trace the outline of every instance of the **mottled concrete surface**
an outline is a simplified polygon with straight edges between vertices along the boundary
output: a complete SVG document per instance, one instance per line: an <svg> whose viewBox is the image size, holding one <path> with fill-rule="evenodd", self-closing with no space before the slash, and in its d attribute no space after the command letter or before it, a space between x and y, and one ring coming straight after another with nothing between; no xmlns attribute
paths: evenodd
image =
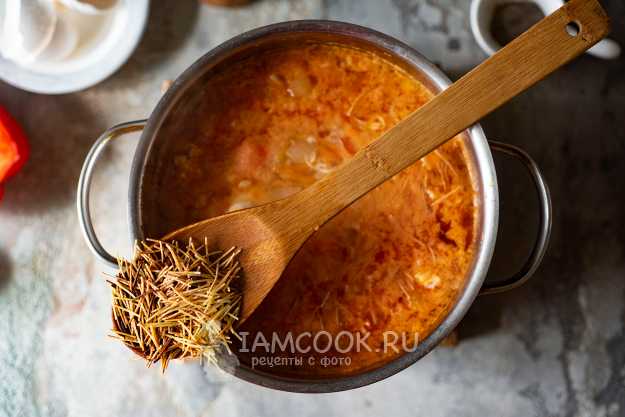
<svg viewBox="0 0 625 417"><path fill-rule="evenodd" d="M138 51L118 73L99 85L81 93L54 97L26 93L0 83L0 101L23 123L33 146L32 158L24 170L9 184L0 208L0 416L147 416L154 415L207 416L348 415L509 416L625 416L625 188L625 58L610 63L584 56L487 118L483 124L488 135L527 148L543 168L554 198L553 242L541 268L530 284L509 294L480 298L459 328L460 344L453 348L440 348L415 365L388 380L355 391L328 395L299 395L276 392L248 384L216 371L203 371L196 363L174 364L164 376L132 357L122 346L106 337L109 326L109 294L101 270L81 240L74 209L75 187L82 160L97 134L113 123L147 116L161 95L160 82L175 77L205 51L244 30L277 21L302 18L328 18L362 23L407 41L456 78L483 59L468 30L468 0L419 1L415 0L261 0L237 11L199 6L193 1L154 1L148 30ZM106 154L95 181L94 208L103 242L119 254L128 254L124 204L129 163L136 137L127 137ZM493 271L503 274L517 264L532 228L534 205L523 174L509 160L498 160L503 191L501 239ZM614 22L613 36L625 46L625 4L620 0L605 1Z"/></svg>

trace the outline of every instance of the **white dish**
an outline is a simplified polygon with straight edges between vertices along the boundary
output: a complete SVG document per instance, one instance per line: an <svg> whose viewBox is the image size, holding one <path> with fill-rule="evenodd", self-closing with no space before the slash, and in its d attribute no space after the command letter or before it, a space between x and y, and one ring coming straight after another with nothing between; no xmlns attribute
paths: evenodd
<svg viewBox="0 0 625 417"><path fill-rule="evenodd" d="M119 10L111 14L109 25L104 35L92 46L86 51L66 60L40 68L21 66L0 56L0 79L18 88L32 92L46 94L62 94L78 91L94 85L110 76L124 64L138 45L147 23L149 8L149 0L126 0Z"/></svg>

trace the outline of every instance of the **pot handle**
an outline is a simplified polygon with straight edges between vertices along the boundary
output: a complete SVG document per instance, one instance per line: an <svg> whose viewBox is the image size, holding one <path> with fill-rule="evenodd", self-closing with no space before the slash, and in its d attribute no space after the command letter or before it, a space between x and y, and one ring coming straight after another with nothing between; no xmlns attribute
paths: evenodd
<svg viewBox="0 0 625 417"><path fill-rule="evenodd" d="M83 236L91 252L100 260L115 270L118 266L116 258L104 249L96 235L92 222L89 201L92 176L95 166L100 155L103 150L110 141L126 133L142 130L148 122L144 119L119 124L108 129L97 139L91 148L86 157L80 173L77 190L77 208L79 223Z"/></svg>
<svg viewBox="0 0 625 417"><path fill-rule="evenodd" d="M496 141L489 141L489 145L493 151L498 151L513 157L519 161L526 167L530 174L538 195L540 204L539 217L539 226L538 233L533 247L526 262L518 272L506 279L492 284L485 283L480 290L479 295L500 293L520 286L526 282L534 273L540 264L548 246L552 222L552 205L549 190L540 170L535 162L524 150L512 145Z"/></svg>

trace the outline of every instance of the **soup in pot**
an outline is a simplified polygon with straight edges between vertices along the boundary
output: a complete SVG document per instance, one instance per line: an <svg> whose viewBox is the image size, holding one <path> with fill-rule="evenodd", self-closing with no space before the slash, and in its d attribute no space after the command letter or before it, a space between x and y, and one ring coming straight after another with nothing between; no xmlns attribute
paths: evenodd
<svg viewBox="0 0 625 417"><path fill-rule="evenodd" d="M457 137L375 189L320 228L298 252L273 290L257 310L239 329L244 339L232 346L240 361L263 371L307 378L348 375L374 368L399 356L429 335L448 314L463 288L474 257L477 222L476 192L469 156L462 137ZM376 54L345 46L329 44L311 44L261 52L212 75L201 103L196 107L197 126L190 127L178 141L159 185L159 226L164 232L213 216L283 198L305 188L332 171L431 98L432 92L413 76Z"/></svg>

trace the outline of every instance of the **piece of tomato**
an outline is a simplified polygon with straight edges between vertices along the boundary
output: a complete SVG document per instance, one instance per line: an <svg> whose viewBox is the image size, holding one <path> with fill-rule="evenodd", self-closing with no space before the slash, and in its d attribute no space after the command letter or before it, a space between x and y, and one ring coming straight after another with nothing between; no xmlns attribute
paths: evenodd
<svg viewBox="0 0 625 417"><path fill-rule="evenodd" d="M27 160L29 153L29 146L25 135L22 129L14 119L9 114L5 109L0 106L0 184L18 172ZM3 191L0 189L0 198Z"/></svg>

